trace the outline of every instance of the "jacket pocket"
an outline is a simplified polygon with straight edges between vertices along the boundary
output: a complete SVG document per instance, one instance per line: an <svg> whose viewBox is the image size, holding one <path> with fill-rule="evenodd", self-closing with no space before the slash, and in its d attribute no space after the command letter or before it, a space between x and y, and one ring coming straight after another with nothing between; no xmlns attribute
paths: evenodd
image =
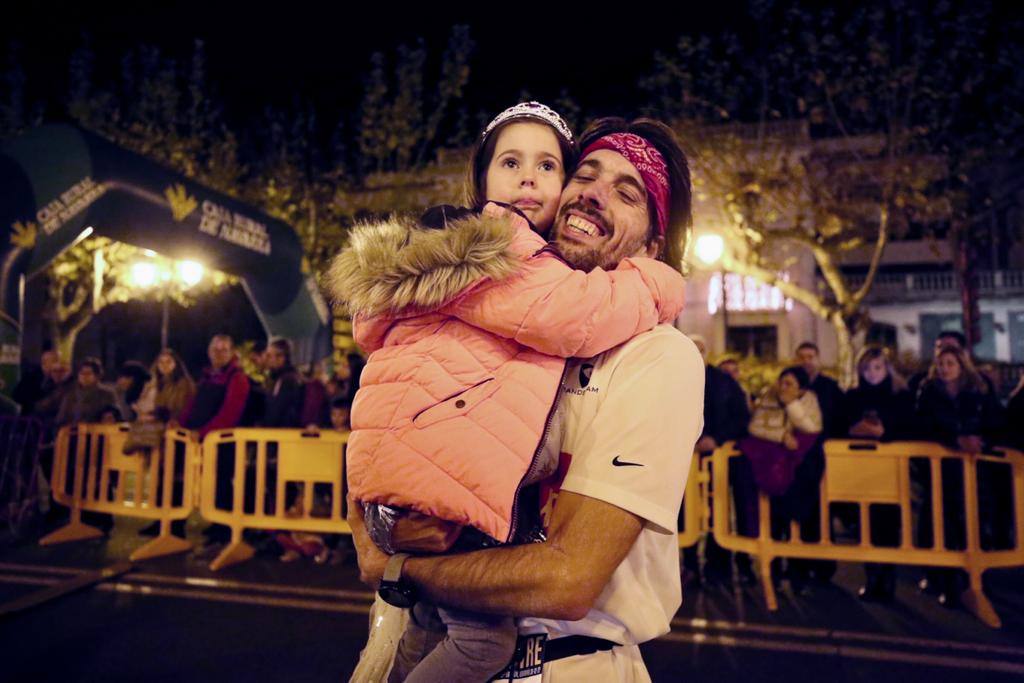
<svg viewBox="0 0 1024 683"><path fill-rule="evenodd" d="M495 392L499 385L493 378L489 378L421 411L413 419L413 423L418 429L430 426L444 420L464 415L485 400Z"/></svg>

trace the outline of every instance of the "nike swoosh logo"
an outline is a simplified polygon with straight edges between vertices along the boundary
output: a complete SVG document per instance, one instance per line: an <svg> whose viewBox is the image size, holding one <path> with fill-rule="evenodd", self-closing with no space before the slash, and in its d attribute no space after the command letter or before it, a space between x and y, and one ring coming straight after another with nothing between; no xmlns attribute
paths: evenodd
<svg viewBox="0 0 1024 683"><path fill-rule="evenodd" d="M612 461L613 465L618 467L629 466L645 466L641 463L625 461L620 460L620 456L615 456Z"/></svg>

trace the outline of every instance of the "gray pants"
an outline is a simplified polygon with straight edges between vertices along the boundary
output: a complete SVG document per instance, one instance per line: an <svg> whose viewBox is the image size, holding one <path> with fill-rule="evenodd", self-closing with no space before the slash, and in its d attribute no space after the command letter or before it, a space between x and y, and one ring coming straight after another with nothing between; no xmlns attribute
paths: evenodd
<svg viewBox="0 0 1024 683"><path fill-rule="evenodd" d="M389 683L444 683L455 681L471 683L488 681L508 665L513 656L517 639L517 630L514 618L457 610L441 609L429 604L417 603L412 610L408 626L399 644Z"/></svg>

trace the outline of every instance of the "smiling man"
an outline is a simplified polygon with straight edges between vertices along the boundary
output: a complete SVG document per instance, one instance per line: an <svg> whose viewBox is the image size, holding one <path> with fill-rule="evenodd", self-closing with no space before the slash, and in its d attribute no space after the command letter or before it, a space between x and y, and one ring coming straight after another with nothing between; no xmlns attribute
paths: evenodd
<svg viewBox="0 0 1024 683"><path fill-rule="evenodd" d="M384 556L369 540L355 504L350 518L364 580L375 585L384 573L382 594L399 602L416 598L454 607L524 617L519 625L525 646L516 656L543 681L649 681L637 645L666 633L681 600L676 523L693 449L702 428L704 366L695 345L671 326L660 326L592 359L568 361L555 423L563 426L560 468L541 493L547 541L444 556ZM690 226L690 177L685 157L669 128L650 120L601 119L581 135L582 160L562 194L551 238L568 262L578 269L613 268L625 257L657 256L678 267ZM401 655L390 680L402 680L406 663ZM394 534L414 536L419 530L402 531L401 521Z"/></svg>

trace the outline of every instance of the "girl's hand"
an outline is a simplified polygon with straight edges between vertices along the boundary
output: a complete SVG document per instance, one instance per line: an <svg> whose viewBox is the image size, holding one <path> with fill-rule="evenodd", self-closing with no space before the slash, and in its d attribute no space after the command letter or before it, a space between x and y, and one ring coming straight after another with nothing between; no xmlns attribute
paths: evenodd
<svg viewBox="0 0 1024 683"><path fill-rule="evenodd" d="M793 434L788 431L783 437L783 445L789 450L795 450L799 447L799 443Z"/></svg>
<svg viewBox="0 0 1024 683"><path fill-rule="evenodd" d="M881 438L884 434L884 426L879 422L873 422L865 420L861 420L850 428L850 436L866 437Z"/></svg>

